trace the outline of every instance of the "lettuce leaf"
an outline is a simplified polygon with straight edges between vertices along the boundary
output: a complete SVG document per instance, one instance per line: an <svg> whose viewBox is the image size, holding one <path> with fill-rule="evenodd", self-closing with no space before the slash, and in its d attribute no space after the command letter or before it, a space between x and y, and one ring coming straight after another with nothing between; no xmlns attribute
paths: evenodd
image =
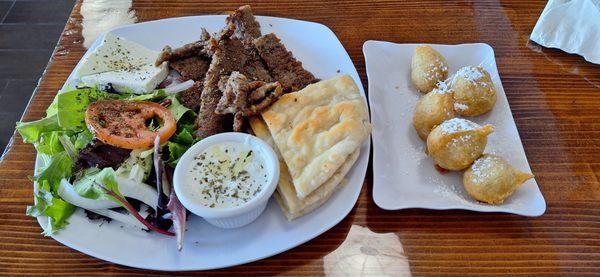
<svg viewBox="0 0 600 277"><path fill-rule="evenodd" d="M48 186L48 191L55 195L59 186L61 179L66 178L70 178L74 162L65 151L56 154L51 157L50 162L46 168L38 174L33 177L34 181ZM43 183L47 181L47 184Z"/></svg>
<svg viewBox="0 0 600 277"><path fill-rule="evenodd" d="M122 196L119 190L117 180L117 174L110 166L101 170L94 168L88 169L84 171L84 175L73 184L73 189L81 196L92 199L97 199L110 200L120 204L116 199L106 193L100 186L100 185L107 189L116 193L117 195Z"/></svg>
<svg viewBox="0 0 600 277"><path fill-rule="evenodd" d="M136 149L131 151L130 155L121 165L116 171L117 176L121 176L121 177L134 180L139 183L145 181L149 176L152 169L153 161L153 149L144 150Z"/></svg>
<svg viewBox="0 0 600 277"><path fill-rule="evenodd" d="M166 164L172 167L175 167L181 156L194 144L201 139L194 139L188 130L184 129L178 133L169 141L165 145L168 151L168 157L166 161Z"/></svg>
<svg viewBox="0 0 600 277"><path fill-rule="evenodd" d="M159 90L155 90L154 92L149 94L135 95L129 97L129 100L138 101L156 101L166 97L166 94L164 90L160 89Z"/></svg>
<svg viewBox="0 0 600 277"><path fill-rule="evenodd" d="M73 143L75 148L78 152L89 144L93 139L93 134L86 128L81 132L75 135L74 137L74 141Z"/></svg>
<svg viewBox="0 0 600 277"><path fill-rule="evenodd" d="M188 129L182 129L182 130L178 132L173 136L172 140L175 142L187 145L191 145L190 146L196 142L192 135Z"/></svg>
<svg viewBox="0 0 600 277"><path fill-rule="evenodd" d="M52 200L51 205L46 208L45 213L48 217L49 221L47 227L44 232L44 235L49 235L63 228L70 223L66 220L74 213L77 207L57 197L54 197Z"/></svg>
<svg viewBox="0 0 600 277"><path fill-rule="evenodd" d="M58 97L55 96L55 97L52 102L46 110L46 117L48 117L57 114L58 110L57 104ZM73 87L67 85L57 92L57 95L61 94L65 92L73 90Z"/></svg>
<svg viewBox="0 0 600 277"><path fill-rule="evenodd" d="M16 122L16 129L20 134L22 136L25 143L33 143L39 141L42 133L49 132L57 131L61 130L58 121L58 117L55 115L38 120L29 122Z"/></svg>
<svg viewBox="0 0 600 277"><path fill-rule="evenodd" d="M57 95L56 97L57 101L57 110L58 122L61 128L65 129L80 130L85 129L85 113L89 104L100 99L104 99L109 97L109 93L95 88L85 88L65 92Z"/></svg>
<svg viewBox="0 0 600 277"><path fill-rule="evenodd" d="M109 93L93 88L83 88L59 93L51 105L47 110L47 117L36 121L28 122L17 122L16 127L17 131L21 134L25 143L36 143L42 138L42 134L57 131L87 131L85 123L85 112L89 104L100 99L113 98ZM44 136L48 139L56 138L56 135L48 134ZM46 148L53 145L44 145L42 148L45 152L53 149ZM91 137L91 133L90 136L82 137L83 138ZM51 141L46 142L51 144Z"/></svg>
<svg viewBox="0 0 600 277"><path fill-rule="evenodd" d="M60 141L59 138L64 133L60 131L54 131L52 132L46 132L42 133L39 142L36 146L36 150L41 153L45 154L52 155L56 154L65 150Z"/></svg>
<svg viewBox="0 0 600 277"><path fill-rule="evenodd" d="M185 145L170 141L167 141L166 146L168 150L168 160L167 158L166 163L170 166L175 167L180 158L187 150L190 146Z"/></svg>
<svg viewBox="0 0 600 277"><path fill-rule="evenodd" d="M34 195L36 202L34 205L27 208L27 214L31 216L48 216L48 226L45 227L44 235L50 235L63 228L68 224L67 220L71 214L75 211L75 207L59 198L57 192L62 178L70 178L74 162L64 150L51 156L48 165L40 173L32 178L36 181L38 185L37 193Z"/></svg>
<svg viewBox="0 0 600 277"><path fill-rule="evenodd" d="M48 223L44 230L43 234L48 236L65 227L68 223L67 219L73 214L76 209L75 206L57 197L53 197L51 193L42 188L42 185L34 196L36 201L36 205L27 207L26 214L33 217L44 216L48 216Z"/></svg>
<svg viewBox="0 0 600 277"><path fill-rule="evenodd" d="M193 145L201 139L194 138L192 134L195 128L196 113L180 104L174 96L170 96L174 99L170 107L180 105L182 108L175 107L174 115L178 115L177 129L176 133L170 138L168 142L163 146L167 148L166 153L168 157L163 156L166 164L172 167L175 167L181 156Z"/></svg>
<svg viewBox="0 0 600 277"><path fill-rule="evenodd" d="M171 104L169 105L167 109L171 111L176 121L179 121L186 113L190 113L193 117L195 117L195 113L193 111L186 107L182 105L175 95L172 95L167 97L164 99L169 99L171 100Z"/></svg>

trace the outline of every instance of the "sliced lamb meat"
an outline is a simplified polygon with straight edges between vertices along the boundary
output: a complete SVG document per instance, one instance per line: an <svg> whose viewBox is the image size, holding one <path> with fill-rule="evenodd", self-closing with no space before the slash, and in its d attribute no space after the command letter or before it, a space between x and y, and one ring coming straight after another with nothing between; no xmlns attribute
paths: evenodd
<svg viewBox="0 0 600 277"><path fill-rule="evenodd" d="M203 88L203 82L201 81L196 81L192 87L186 90L181 93L180 99L179 99L182 105L194 111L198 111L200 107L201 103L201 96Z"/></svg>
<svg viewBox="0 0 600 277"><path fill-rule="evenodd" d="M218 86L219 80L237 69L246 62L247 58L244 54L244 48L241 42L237 39L230 39L235 27L230 23L227 28L222 31L209 41L210 48L213 53L211 63L205 77L204 86L201 97L201 103L196 122L196 129L194 136L198 138L204 138L222 132L224 128L224 115L214 113L222 94Z"/></svg>
<svg viewBox="0 0 600 277"><path fill-rule="evenodd" d="M269 82L275 81L274 80L254 45L249 41L244 41L244 47L248 58L246 63L240 71L251 80L255 80Z"/></svg>
<svg viewBox="0 0 600 277"><path fill-rule="evenodd" d="M233 131L236 132L241 132L243 131L244 123L244 118L241 113L235 113L233 119Z"/></svg>
<svg viewBox="0 0 600 277"><path fill-rule="evenodd" d="M259 54L266 64L272 76L281 83L285 92L295 91L299 90L312 83L318 81L313 74L303 68L302 63L295 59L290 51L288 51L277 36L271 33L260 37L254 40L253 43L258 51Z"/></svg>
<svg viewBox="0 0 600 277"><path fill-rule="evenodd" d="M171 62L169 65L181 75L181 76L187 80L203 81L207 71L210 64L210 59L206 57L202 56L193 56Z"/></svg>
<svg viewBox="0 0 600 277"><path fill-rule="evenodd" d="M211 53L207 52L207 41L211 38L207 31L203 28L200 40L190 43L186 44L179 48L173 49L169 46L165 46L162 51L159 57L155 63L156 66L158 66L164 62L173 62L190 57L195 56L199 56L209 58Z"/></svg>
<svg viewBox="0 0 600 277"><path fill-rule="evenodd" d="M218 33L212 38L208 40L206 51L213 53L214 58L215 50L226 48L225 51L220 51L221 59L221 63L224 67L221 75L228 75L233 71L239 71L252 80L257 80L271 82L273 79L266 65L263 61L253 43L249 40L242 41L235 35L236 25L232 23L228 23L227 27ZM252 14L249 15L253 18Z"/></svg>
<svg viewBox="0 0 600 277"><path fill-rule="evenodd" d="M264 110L271 106L283 93L282 85L278 82L266 83L260 82L263 83L248 95L248 104L245 109L242 110L242 114L247 117L257 115Z"/></svg>
<svg viewBox="0 0 600 277"><path fill-rule="evenodd" d="M215 51L215 53L213 56L213 60L217 58L219 62L218 64L222 66L221 75L228 75L232 72L238 70L244 66L248 61L249 57L243 44L239 39L233 38L229 38L221 41L218 46L220 49Z"/></svg>
<svg viewBox="0 0 600 277"><path fill-rule="evenodd" d="M236 26L234 36L242 40L251 40L257 38L261 36L261 32L259 23L256 20L249 5L245 5L235 10L232 14L227 17L226 22L228 24L233 24Z"/></svg>
<svg viewBox="0 0 600 277"><path fill-rule="evenodd" d="M265 109L275 102L282 93L281 85L277 82L271 83L267 83L260 81L251 81L242 74L238 72L234 72L228 77L223 77L219 83L219 87L223 94L215 110L215 113L222 114L234 114L234 121L233 125L234 131L242 131L244 121L243 117L258 115L261 111Z"/></svg>
<svg viewBox="0 0 600 277"><path fill-rule="evenodd" d="M191 43L187 44L179 48L173 49L169 46L164 47L155 63L155 66L158 66L164 62L173 62L182 59L194 56L205 55L207 54L203 53L205 46L204 42L200 41Z"/></svg>
<svg viewBox="0 0 600 277"><path fill-rule="evenodd" d="M222 93L219 103L215 109L215 113L220 114L236 113L235 107L245 103L235 103L238 101L245 99L245 97L237 97L237 92L240 91L240 86L243 86L247 84L247 78L243 75L236 71L229 76L222 76L220 80L218 85L219 89Z"/></svg>
<svg viewBox="0 0 600 277"><path fill-rule="evenodd" d="M232 73L229 77L223 77L219 83L219 88L223 93L217 106L214 113L223 114L229 114L227 113L235 114L247 105L247 96L249 88L249 82L247 78L242 74L236 71Z"/></svg>
<svg viewBox="0 0 600 277"><path fill-rule="evenodd" d="M197 138L205 138L218 133L223 132L224 128L224 116L219 114L215 114L214 110L218 104L221 93L218 89L209 89L205 86L201 96L201 103L200 107L196 121L196 130L193 135Z"/></svg>
<svg viewBox="0 0 600 277"><path fill-rule="evenodd" d="M272 81L272 78L254 46L248 40L246 44L239 39L233 37L235 25L229 23L227 27L208 41L208 51L213 52L211 63L205 77L204 86L202 93L201 104L196 123L197 130L194 135L197 137L206 137L223 131L224 127L224 115L214 113L222 95L222 91L219 87L219 81L224 77L228 77L232 72L238 71L246 76L249 80Z"/></svg>

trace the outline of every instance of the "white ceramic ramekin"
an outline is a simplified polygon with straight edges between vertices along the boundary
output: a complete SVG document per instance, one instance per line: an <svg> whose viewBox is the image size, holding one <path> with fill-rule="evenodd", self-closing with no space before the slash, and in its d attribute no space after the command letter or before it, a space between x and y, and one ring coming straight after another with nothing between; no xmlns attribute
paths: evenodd
<svg viewBox="0 0 600 277"><path fill-rule="evenodd" d="M223 228L237 228L248 224L254 221L264 210L270 197L276 189L279 178L279 163L276 154L268 144L256 137L243 133L229 132L231 133L223 133L211 136L200 141L187 150L180 159L176 167L173 178L174 186L175 191L181 203L191 212L203 218L209 223L215 226ZM195 157L205 149L212 145L223 142L231 142L246 143L256 154L261 155L264 159L266 168L269 176L268 181L260 192L249 201L236 207L220 208L209 208L202 204L199 200L187 193L184 187L186 180L185 176L189 171L189 167L193 165Z"/></svg>

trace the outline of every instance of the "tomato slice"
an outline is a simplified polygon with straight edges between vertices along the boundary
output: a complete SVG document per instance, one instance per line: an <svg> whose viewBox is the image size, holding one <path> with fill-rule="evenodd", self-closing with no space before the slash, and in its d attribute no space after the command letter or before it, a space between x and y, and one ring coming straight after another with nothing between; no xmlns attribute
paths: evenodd
<svg viewBox="0 0 600 277"><path fill-rule="evenodd" d="M176 131L176 122L172 114L168 109L157 103L145 101L105 100L99 100L89 105L86 111L85 120L88 127L100 141L115 146L128 149L145 149L153 147L155 136L160 136L160 142L164 144ZM157 130L150 130L146 123L146 121L154 118L158 118L160 126Z"/></svg>

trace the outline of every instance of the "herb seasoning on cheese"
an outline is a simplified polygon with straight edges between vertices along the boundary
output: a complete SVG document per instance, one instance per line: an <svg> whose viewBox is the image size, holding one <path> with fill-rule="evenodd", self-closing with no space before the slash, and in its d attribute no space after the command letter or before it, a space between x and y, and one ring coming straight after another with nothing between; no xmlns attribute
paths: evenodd
<svg viewBox="0 0 600 277"><path fill-rule="evenodd" d="M82 64L77 71L77 77L87 86L91 87L104 84L111 84L114 89L119 92L142 94L151 93L167 76L170 70L166 62L156 67L154 64L160 53L157 51L151 50L135 42L118 37L111 33L108 33L99 45L87 56L82 59Z"/></svg>
<svg viewBox="0 0 600 277"><path fill-rule="evenodd" d="M198 199L204 206L212 208L224 208L238 206L249 201L259 193L268 182L268 175L263 157L254 152L248 145L236 142L223 142L209 147L196 156L192 165L190 165L186 184L194 197Z"/></svg>

